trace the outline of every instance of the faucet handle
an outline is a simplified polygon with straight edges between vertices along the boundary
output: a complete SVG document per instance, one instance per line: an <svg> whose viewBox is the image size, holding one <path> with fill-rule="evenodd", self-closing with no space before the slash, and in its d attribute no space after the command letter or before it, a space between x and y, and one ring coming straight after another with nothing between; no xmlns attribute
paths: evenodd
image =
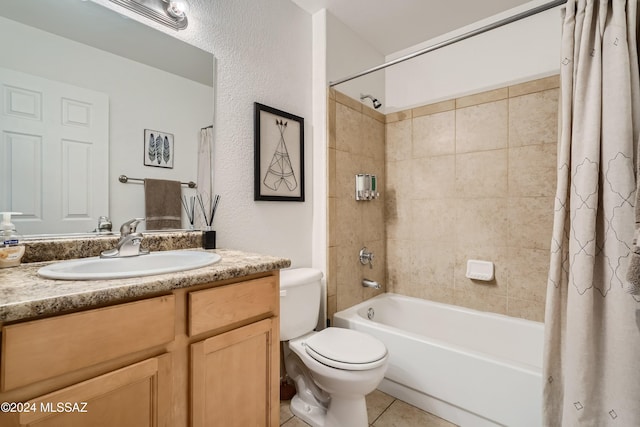
<svg viewBox="0 0 640 427"><path fill-rule="evenodd" d="M136 232L137 225L141 222L145 220L144 218L134 218L124 223L123 223L120 229L121 235L121 237L124 237L132 233Z"/></svg>
<svg viewBox="0 0 640 427"><path fill-rule="evenodd" d="M373 267L372 263L373 265L374 254L371 252L367 251L367 247L363 247L360 251L359 255L359 259L361 263L361 264L365 265L368 264L371 270Z"/></svg>

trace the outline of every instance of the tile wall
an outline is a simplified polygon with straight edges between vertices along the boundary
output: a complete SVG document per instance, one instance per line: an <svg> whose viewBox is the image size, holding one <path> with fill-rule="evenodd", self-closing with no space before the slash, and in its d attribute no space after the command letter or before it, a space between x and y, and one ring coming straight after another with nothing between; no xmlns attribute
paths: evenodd
<svg viewBox="0 0 640 427"><path fill-rule="evenodd" d="M328 117L329 126L328 199L329 218L328 237L327 308L329 319L337 311L351 306L384 291L386 267L385 248L384 200L385 162L385 116L377 111L339 92L331 90L329 94ZM355 176L359 173L377 174L381 194L379 199L368 201L355 201ZM361 264L359 260L359 251L364 246L374 253L373 268ZM363 278L378 281L383 287L380 291L362 287Z"/></svg>
<svg viewBox="0 0 640 427"><path fill-rule="evenodd" d="M543 321L556 179L557 110L559 78L555 76L412 109L385 116L336 91L329 91L329 224L328 315L373 296L376 292L360 287L361 278L365 277L380 281L388 291L487 311ZM353 198L355 173L377 173L381 183L381 199L371 202L355 202ZM495 279L490 282L477 282L464 277L468 258L495 262ZM375 251L374 270L359 265L358 252L363 244Z"/></svg>
<svg viewBox="0 0 640 427"><path fill-rule="evenodd" d="M387 115L386 120L386 177L387 289L392 292L528 319L543 321L556 180L556 155L559 78L551 77ZM489 260L495 262L495 279L490 282L473 281L465 277L467 259Z"/></svg>

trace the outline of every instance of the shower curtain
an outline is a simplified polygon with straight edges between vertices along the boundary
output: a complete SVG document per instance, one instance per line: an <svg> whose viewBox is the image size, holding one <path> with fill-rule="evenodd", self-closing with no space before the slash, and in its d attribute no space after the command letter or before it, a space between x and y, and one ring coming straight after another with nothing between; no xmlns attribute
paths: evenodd
<svg viewBox="0 0 640 427"><path fill-rule="evenodd" d="M197 181L197 193L202 196L202 200L210 220L213 187L212 180L212 158L213 136L213 127L201 128L198 150ZM201 209L195 209L195 225L197 229L204 230L207 224L203 215Z"/></svg>
<svg viewBox="0 0 640 427"><path fill-rule="evenodd" d="M640 116L636 26L637 0L569 0L564 11L561 59L561 118L558 152L558 177L545 322L546 330L543 380L544 388L544 420L546 426L640 426L640 297L627 292L626 274L634 235L638 129Z"/></svg>

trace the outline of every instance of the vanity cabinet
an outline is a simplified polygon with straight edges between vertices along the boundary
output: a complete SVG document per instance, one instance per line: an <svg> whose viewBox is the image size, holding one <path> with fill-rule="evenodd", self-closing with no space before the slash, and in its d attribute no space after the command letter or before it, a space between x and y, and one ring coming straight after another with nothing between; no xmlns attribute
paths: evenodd
<svg viewBox="0 0 640 427"><path fill-rule="evenodd" d="M224 426L229 427L262 426L279 426L279 325L277 318L279 303L279 282L273 276L192 293L189 297L190 314L189 331L192 336L208 330L215 331L230 330L191 344L191 401L192 427Z"/></svg>
<svg viewBox="0 0 640 427"><path fill-rule="evenodd" d="M3 407L0 416L0 426L92 427L97 426L143 427L148 426L178 427L199 426L279 426L279 275L276 271L177 289L168 294L74 313L27 321L2 326L2 345L0 349L0 402L10 402L14 407Z"/></svg>
<svg viewBox="0 0 640 427"><path fill-rule="evenodd" d="M148 359L28 401L14 415L14 421L2 425L14 425L34 427L79 427L90 426L94 427L131 426L147 427L171 425L170 418L170 380L170 355L166 354L158 357Z"/></svg>

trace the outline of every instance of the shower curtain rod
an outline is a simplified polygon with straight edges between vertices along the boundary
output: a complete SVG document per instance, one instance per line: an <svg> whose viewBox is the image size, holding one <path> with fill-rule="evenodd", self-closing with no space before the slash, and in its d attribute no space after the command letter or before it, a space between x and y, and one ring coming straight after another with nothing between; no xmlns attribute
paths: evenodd
<svg viewBox="0 0 640 427"><path fill-rule="evenodd" d="M385 63L335 81L329 82L329 88L388 67L408 60L450 45L500 27L517 21L534 15L564 4L568 0L555 0L497 21L480 28L468 32L439 43L430 46L407 55Z"/></svg>

